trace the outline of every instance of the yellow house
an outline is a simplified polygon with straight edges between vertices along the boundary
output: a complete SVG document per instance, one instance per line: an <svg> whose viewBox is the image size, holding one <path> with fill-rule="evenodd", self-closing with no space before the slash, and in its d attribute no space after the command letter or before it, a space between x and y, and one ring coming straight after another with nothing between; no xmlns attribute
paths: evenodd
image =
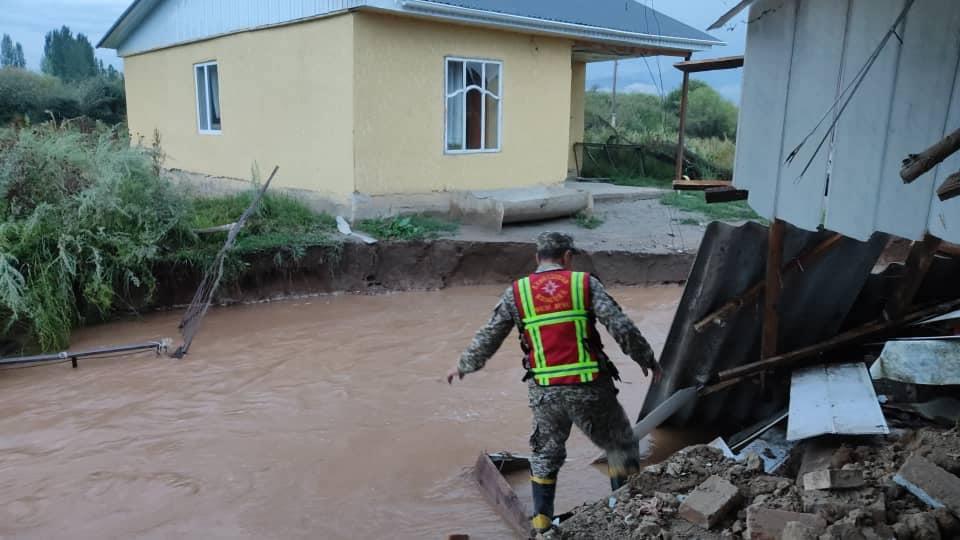
<svg viewBox="0 0 960 540"><path fill-rule="evenodd" d="M440 206L454 192L549 185L562 182L573 168L572 145L582 140L586 62L662 54L683 57L721 43L713 37L630 0L135 0L97 46L115 49L124 60L129 126L135 141L159 133L169 168L225 179L249 179L252 163L282 168L276 184L357 215L360 205L393 210L403 204L427 208Z"/></svg>

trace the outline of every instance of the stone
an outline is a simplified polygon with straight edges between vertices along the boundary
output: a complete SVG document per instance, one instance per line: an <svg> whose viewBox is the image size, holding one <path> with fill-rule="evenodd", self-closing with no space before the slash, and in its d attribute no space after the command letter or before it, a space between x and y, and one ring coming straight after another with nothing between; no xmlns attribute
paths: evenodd
<svg viewBox="0 0 960 540"><path fill-rule="evenodd" d="M790 480L782 477L763 475L755 478L750 481L747 488L749 496L755 497L762 494L767 494L774 493L783 486L789 487L793 484Z"/></svg>
<svg viewBox="0 0 960 540"><path fill-rule="evenodd" d="M742 521L738 519L733 525L730 529L735 533L742 533L745 529L745 525L744 525L743 521Z"/></svg>
<svg viewBox="0 0 960 540"><path fill-rule="evenodd" d="M803 485L805 490L847 489L858 488L864 485L864 480L863 471L859 469L822 469L807 473L803 477Z"/></svg>
<svg viewBox="0 0 960 540"><path fill-rule="evenodd" d="M799 522L818 531L824 530L828 524L823 518L814 514L806 514L768 508L752 504L747 510L747 517L746 521L747 531L745 538L752 540L775 540L781 537L788 522Z"/></svg>
<svg viewBox="0 0 960 540"><path fill-rule="evenodd" d="M819 438L808 441L804 445L800 468L797 478L797 483L802 486L804 474L818 470L834 468L839 469L851 461L850 449L839 445L829 438Z"/></svg>
<svg viewBox="0 0 960 540"><path fill-rule="evenodd" d="M679 510L679 515L688 521L703 528L709 529L722 519L725 515L740 503L741 496L737 487L721 477L715 475L710 477L696 488L681 504Z"/></svg>
<svg viewBox="0 0 960 540"><path fill-rule="evenodd" d="M936 519L942 535L945 538L955 538L960 537L960 520L945 508L933 510L932 513Z"/></svg>
<svg viewBox="0 0 960 540"><path fill-rule="evenodd" d="M819 535L822 530L797 521L791 521L786 524L780 537L783 540L818 540Z"/></svg>
<svg viewBox="0 0 960 540"><path fill-rule="evenodd" d="M934 508L945 507L956 515L960 515L960 478L950 473L921 456L914 454L903 464L893 481L905 488L924 502Z"/></svg>
<svg viewBox="0 0 960 540"><path fill-rule="evenodd" d="M751 452L747 455L745 465L746 470L750 472L762 472L764 468L763 462L759 455Z"/></svg>
<svg viewBox="0 0 960 540"><path fill-rule="evenodd" d="M838 490L834 491L822 490L802 491L803 512L820 514L830 521L841 519L853 511L861 509L869 513L875 523L885 523L886 505L884 493L880 489L869 487L852 490Z"/></svg>

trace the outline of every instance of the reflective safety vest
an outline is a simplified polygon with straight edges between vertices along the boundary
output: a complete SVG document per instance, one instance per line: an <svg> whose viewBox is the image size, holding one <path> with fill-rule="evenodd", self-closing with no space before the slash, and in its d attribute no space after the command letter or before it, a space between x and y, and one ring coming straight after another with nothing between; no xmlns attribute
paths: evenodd
<svg viewBox="0 0 960 540"><path fill-rule="evenodd" d="M602 354L599 336L595 329L590 304L590 277L587 273L558 270L533 274L513 283L514 300L522 320L522 342L526 353L525 366L540 386L581 384L595 381L600 371L598 354Z"/></svg>

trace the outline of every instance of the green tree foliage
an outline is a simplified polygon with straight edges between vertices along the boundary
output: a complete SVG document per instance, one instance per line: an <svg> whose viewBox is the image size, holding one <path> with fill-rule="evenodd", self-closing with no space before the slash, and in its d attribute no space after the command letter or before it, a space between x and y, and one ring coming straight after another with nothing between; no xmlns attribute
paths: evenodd
<svg viewBox="0 0 960 540"><path fill-rule="evenodd" d="M4 34L0 42L0 67L5 68L25 68L26 64L22 46L19 42L15 44L12 39L8 34Z"/></svg>
<svg viewBox="0 0 960 540"><path fill-rule="evenodd" d="M84 116L110 124L124 122L126 111L123 79L118 74L101 76L91 78L68 85L56 77L19 69L0 70L0 127L13 121L38 123L53 118L60 120Z"/></svg>
<svg viewBox="0 0 960 540"><path fill-rule="evenodd" d="M58 77L66 81L76 81L95 76L100 72L100 67L95 59L93 46L84 34L77 34L75 37L69 27L64 26L60 29L49 32L45 37L44 56L42 62L42 69L44 73Z"/></svg>
<svg viewBox="0 0 960 540"><path fill-rule="evenodd" d="M724 98L714 89L706 83L696 80L691 80L689 85L686 130L687 134L694 137L715 137L734 138L736 134L738 111L736 106ZM681 96L681 89L671 91L666 100L669 112L679 118Z"/></svg>

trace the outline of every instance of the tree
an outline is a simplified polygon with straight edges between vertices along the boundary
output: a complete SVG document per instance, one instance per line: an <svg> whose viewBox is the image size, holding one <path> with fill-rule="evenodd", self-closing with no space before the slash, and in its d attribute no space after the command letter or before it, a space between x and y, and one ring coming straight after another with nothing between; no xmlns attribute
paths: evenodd
<svg viewBox="0 0 960 540"><path fill-rule="evenodd" d="M686 129L688 135L696 137L709 137L734 138L736 134L738 111L735 105L721 96L718 92L706 83L696 80L691 80L689 84ZM667 98L668 109L675 115L679 114L682 90L678 89L671 92Z"/></svg>
<svg viewBox="0 0 960 540"><path fill-rule="evenodd" d="M60 29L49 32L45 38L44 55L42 63L42 69L44 73L56 76L68 81L77 81L98 75L98 65L94 56L93 46L84 34L78 34L75 38L68 26L64 26Z"/></svg>
<svg viewBox="0 0 960 540"><path fill-rule="evenodd" d="M7 68L25 68L25 61L22 46L19 42L15 44L9 34L4 34L0 42L0 67Z"/></svg>

